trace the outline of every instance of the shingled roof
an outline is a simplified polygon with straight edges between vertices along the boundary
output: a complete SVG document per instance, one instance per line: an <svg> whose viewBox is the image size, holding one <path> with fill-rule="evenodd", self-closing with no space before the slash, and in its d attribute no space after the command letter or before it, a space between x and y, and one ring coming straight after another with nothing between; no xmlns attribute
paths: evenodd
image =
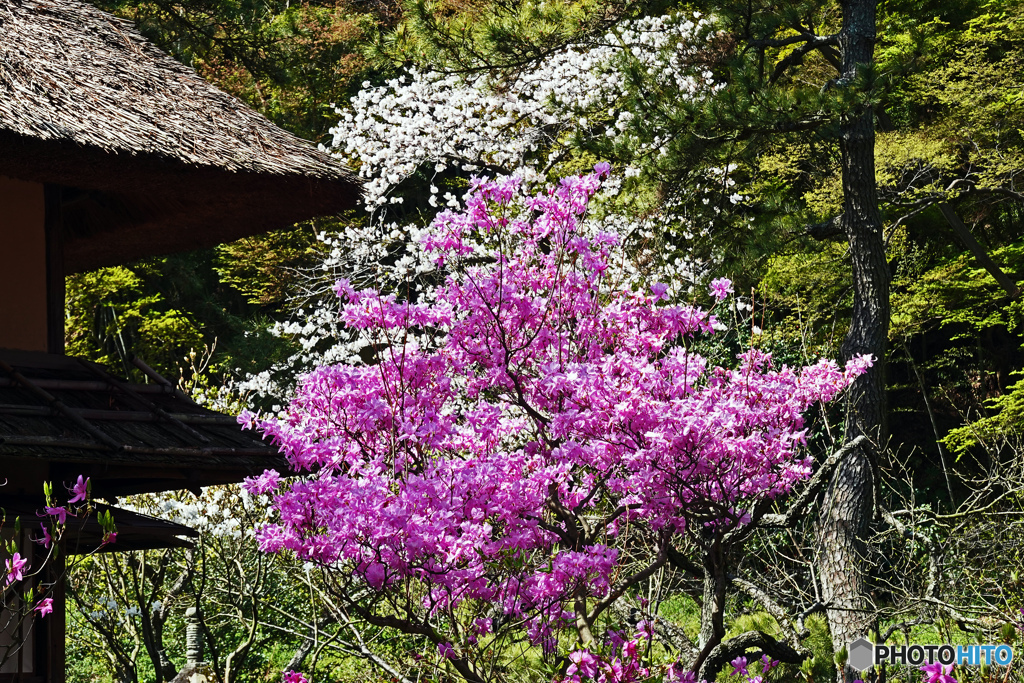
<svg viewBox="0 0 1024 683"><path fill-rule="evenodd" d="M232 96L222 92L145 40L132 24L78 0L3 0L0 4L0 175L64 186L65 259L68 272L117 263L145 255L206 246L352 207L358 199L359 186L345 168L310 144L277 127Z"/></svg>
<svg viewBox="0 0 1024 683"><path fill-rule="evenodd" d="M57 355L0 349L0 459L16 459L26 465L34 461L49 463L53 480L73 480L79 474L91 477L96 496L112 496L179 489L197 490L202 486L239 481L270 468L286 469L287 465L276 449L241 430L234 418L200 407L142 362L134 361L153 381L147 384L131 384L112 375L102 366L80 359Z"/></svg>

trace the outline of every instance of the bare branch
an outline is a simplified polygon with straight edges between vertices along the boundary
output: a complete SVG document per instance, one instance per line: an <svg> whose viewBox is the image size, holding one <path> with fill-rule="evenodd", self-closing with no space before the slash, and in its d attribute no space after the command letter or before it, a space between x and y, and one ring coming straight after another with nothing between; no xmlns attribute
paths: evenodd
<svg viewBox="0 0 1024 683"><path fill-rule="evenodd" d="M697 676L697 680L715 680L728 662L750 650L755 648L772 658L785 663L799 664L810 655L806 652L799 652L784 643L779 642L770 636L760 631L747 631L714 647L701 666Z"/></svg>
<svg viewBox="0 0 1024 683"><path fill-rule="evenodd" d="M760 521L760 526L771 526L787 528L791 527L802 519L810 509L810 505L830 479L832 471L847 454L856 449L869 443L866 435L860 435L829 456L819 469L812 477L805 488L795 499L785 514L764 515Z"/></svg>

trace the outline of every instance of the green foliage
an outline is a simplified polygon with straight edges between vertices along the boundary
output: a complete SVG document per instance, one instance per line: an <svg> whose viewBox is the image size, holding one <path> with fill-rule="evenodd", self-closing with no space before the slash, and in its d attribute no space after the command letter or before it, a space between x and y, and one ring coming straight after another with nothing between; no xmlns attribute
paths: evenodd
<svg viewBox="0 0 1024 683"><path fill-rule="evenodd" d="M1008 387L1007 392L989 400L986 404L988 414L950 431L943 440L944 445L960 457L972 447L981 446L990 451L998 451L1007 440L1019 448L1024 431L1024 380L1019 380Z"/></svg>
<svg viewBox="0 0 1024 683"><path fill-rule="evenodd" d="M775 315L765 334L801 347L807 357L834 356L848 325L849 312L852 308L852 282L848 267L845 245L837 243L826 243L817 251L804 251L777 255L770 260L758 287L759 300Z"/></svg>
<svg viewBox="0 0 1024 683"><path fill-rule="evenodd" d="M597 34L610 24L641 4L624 0L559 0L539 2L535 0L492 1L488 0L403 0L403 18L395 30L382 35L374 44L373 53L382 64L411 62L458 72L487 71L499 80L514 74L563 46Z"/></svg>
<svg viewBox="0 0 1024 683"><path fill-rule="evenodd" d="M134 352L161 371L171 374L178 359L190 349L202 345L202 334L192 320L181 311L170 307L165 297L160 292L144 293L145 280L132 270L119 266L71 276L67 280L66 315L66 352L70 355L82 356L110 366L128 370L128 356Z"/></svg>
<svg viewBox="0 0 1024 683"><path fill-rule="evenodd" d="M246 297L249 304L265 307L282 307L298 284L297 269L312 267L316 262L317 252L314 227L305 225L292 229L282 230L246 238L216 247L217 257L215 268L221 283L232 287Z"/></svg>
<svg viewBox="0 0 1024 683"><path fill-rule="evenodd" d="M206 349L217 354L201 363L202 371L218 377L259 371L288 354L288 342L267 332L268 319L238 294L220 283L214 270L214 250L146 260L127 265L72 275L66 279L66 354L85 357L109 366L139 381L146 381L129 362L134 354L175 382L189 368L191 352Z"/></svg>
<svg viewBox="0 0 1024 683"><path fill-rule="evenodd" d="M185 4L166 0L104 0L98 3L102 8L134 20L147 37L229 93L235 95L277 123L303 137L318 139L325 135L333 119L331 104L345 101L369 73L367 61L360 55L359 42L373 33L380 22L388 22L393 9L386 3L361 6L339 0L193 0Z"/></svg>
<svg viewBox="0 0 1024 683"><path fill-rule="evenodd" d="M950 260L941 262L912 279L897 280L897 284L906 284L893 295L893 323L891 333L893 337L909 336L923 331L930 326L953 327L951 333L954 340L972 337L994 327L1017 330L1024 321L1024 308L1019 300L1004 301L1005 295L990 274L966 254L961 254ZM1016 274L1024 275L1024 243L1016 243L993 250L992 257L1012 276Z"/></svg>

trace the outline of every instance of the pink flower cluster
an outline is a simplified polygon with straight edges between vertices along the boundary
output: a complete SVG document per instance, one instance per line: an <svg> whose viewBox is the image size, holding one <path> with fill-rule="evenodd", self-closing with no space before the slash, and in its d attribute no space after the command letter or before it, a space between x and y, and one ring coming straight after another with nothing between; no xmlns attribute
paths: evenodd
<svg viewBox="0 0 1024 683"><path fill-rule="evenodd" d="M275 471L247 483L253 493L273 493L280 521L257 532L261 547L353 572L375 591L398 590L410 580L424 585L424 609L436 613L473 599L533 631L531 641L553 643L552 630L573 627L568 604L609 595L619 574L617 545L635 530L664 541L693 528L712 528L721 533L750 522L749 511L758 501L783 495L811 474L811 461L801 450L806 433L802 414L815 403L831 400L871 363L863 357L842 368L827 360L805 368L774 367L770 356L753 349L741 355L734 368L714 367L687 346L693 335L714 333L715 317L702 309L665 301L666 287L621 287L614 269L627 256L616 234L587 231L584 221L589 203L609 169L603 164L592 174L566 179L543 195L524 197L515 178L476 182L466 210L440 214L423 244L449 275L429 301L412 302L339 283L345 323L366 333L380 357L374 365L320 367L306 378L282 420L242 417L272 438L303 478L283 487ZM568 677L632 680L627 656L598 662L577 654ZM439 340L427 349L408 342L410 331ZM713 294L720 299L732 290L727 280L713 282Z"/></svg>
<svg viewBox="0 0 1024 683"><path fill-rule="evenodd" d="M952 665L946 665L937 662L919 667L920 671L924 672L924 679L925 683L957 683L956 679L951 675L953 667Z"/></svg>
<svg viewBox="0 0 1024 683"><path fill-rule="evenodd" d="M565 677L561 680L565 683L581 683L585 681L595 681L599 683L636 683L650 679L651 671L642 664L641 647L635 639L625 643L614 656L608 657L593 654L588 650L577 650L569 654L570 663L567 668Z"/></svg>
<svg viewBox="0 0 1024 683"><path fill-rule="evenodd" d="M66 506L45 506L43 512L36 515L41 518L50 518L40 523L41 536L30 540L40 545L46 550L50 550L54 543L53 529L59 536L62 532L68 516L77 516L67 508L76 504L88 504L90 493L90 479L79 474L76 482L67 488L70 495ZM18 584L31 578L32 567L28 556L22 554L15 543L9 546L10 557L4 561L3 591L18 589ZM53 598L43 596L32 608L41 618L53 612ZM113 542L117 534L111 530L105 534L103 543ZM46 483L45 488L48 500L51 490ZM44 557L44 564L51 556ZM42 571L37 566L36 573ZM73 510L81 509L73 506Z"/></svg>

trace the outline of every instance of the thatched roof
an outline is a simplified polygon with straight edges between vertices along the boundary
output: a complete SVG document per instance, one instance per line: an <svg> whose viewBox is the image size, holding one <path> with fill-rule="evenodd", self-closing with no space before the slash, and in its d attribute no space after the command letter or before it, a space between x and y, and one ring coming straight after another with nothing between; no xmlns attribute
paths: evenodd
<svg viewBox="0 0 1024 683"><path fill-rule="evenodd" d="M206 485L235 482L271 467L283 471L287 466L282 456L273 448L240 429L234 418L200 407L139 361L139 365L154 379L150 384L133 384L117 379L102 367L80 359L42 353L0 350L0 464L10 467L15 460L29 465L32 461L48 463L54 480L74 480L78 474L92 477L94 494L101 497L180 489L196 489Z"/></svg>
<svg viewBox="0 0 1024 683"><path fill-rule="evenodd" d="M64 194L65 254L69 272L116 263L145 255L209 245L353 207L359 190L349 172L315 147L281 129L148 43L132 24L77 0L3 0L0 4L0 175L75 188Z"/></svg>

